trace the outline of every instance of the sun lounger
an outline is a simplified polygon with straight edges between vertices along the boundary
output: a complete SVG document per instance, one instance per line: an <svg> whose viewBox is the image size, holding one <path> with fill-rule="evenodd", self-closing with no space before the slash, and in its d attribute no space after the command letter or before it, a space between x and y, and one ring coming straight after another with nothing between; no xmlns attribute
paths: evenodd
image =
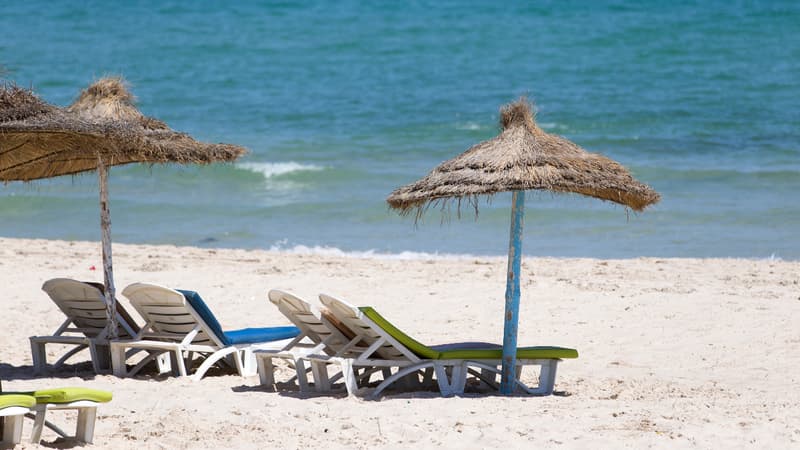
<svg viewBox="0 0 800 450"><path fill-rule="evenodd" d="M284 348L279 350L260 350L255 352L261 384L268 386L274 385L274 374L273 358L289 360L294 365L300 391L308 391L309 387L305 362L309 355L316 355L320 358L325 358L328 364L338 364L341 371L334 377L329 377L326 364L313 364L311 368L315 391L330 391L330 383L339 377L343 377L348 392L352 393L357 387L349 381L356 379L348 374L352 369L348 362L365 348L357 346L358 340L352 331L343 328L332 315L326 314L303 300L289 293L272 289L268 294L269 300L300 330L300 334Z"/></svg>
<svg viewBox="0 0 800 450"><path fill-rule="evenodd" d="M482 381L494 386L502 361L502 349L499 345L487 344L452 344L435 347L423 345L398 329L370 307L357 308L333 297L322 294L319 299L332 313L350 329L357 333L369 348L352 360L353 367L386 367L397 368L397 372L385 378L372 393L373 398L379 396L382 391L397 381L424 370L433 369L440 392L444 396L464 393L468 371L478 369L476 373ZM535 365L541 366L538 387L530 388L521 382L517 373L516 386L524 392L535 395L547 395L552 394L558 361L568 358L577 358L577 350L558 347L524 347L517 350L517 367L521 370L522 366Z"/></svg>
<svg viewBox="0 0 800 450"><path fill-rule="evenodd" d="M4 419L2 434L2 440L0 440L0 444L7 445L15 445L21 441L22 427L25 414L29 413L36 404L36 398L30 395L4 393L0 393L0 418Z"/></svg>
<svg viewBox="0 0 800 450"><path fill-rule="evenodd" d="M106 391L77 387L46 389L28 392L0 393L0 416L5 416L6 421L3 432L3 443L15 444L21 442L22 424L23 417L33 414L34 422L30 441L36 445L40 442L43 429L46 425L62 437L70 437L57 427L45 420L47 411L52 410L77 410L78 414L74 438L85 443L92 443L96 418L96 411L99 404L111 401L113 393Z"/></svg>
<svg viewBox="0 0 800 450"><path fill-rule="evenodd" d="M235 367L241 376L256 375L254 350L282 348L301 332L295 327L290 326L263 328L251 328L224 332L211 311L199 295L194 291L176 290L153 284L135 283L123 289L123 293L146 322L132 339L111 342L112 363L115 375L123 377L135 374L147 363L147 359L140 361L131 371L127 369L125 349L146 349L154 353L167 353L171 355L173 372L180 376L186 376L196 356L203 360L192 377L199 381L216 362L227 362Z"/></svg>
<svg viewBox="0 0 800 450"><path fill-rule="evenodd" d="M96 420L96 411L99 404L111 401L113 393L106 391L77 387L62 388L39 390L29 393L36 398L37 403L35 407L36 414L31 439L31 443L39 443L45 423L45 413L49 410L77 410L78 413L75 438L82 442L93 443L94 428Z"/></svg>
<svg viewBox="0 0 800 450"><path fill-rule="evenodd" d="M52 367L58 368L74 355L85 348L89 348L93 368L96 373L108 372L111 368L108 337L106 305L103 292L103 285L97 283L85 282L63 278L56 278L45 282L42 288L65 315L66 319L52 336L36 336L30 337L34 370L37 374L43 372L47 369L46 344L63 344L76 346L64 354ZM130 339L140 330L122 305L117 304L118 337Z"/></svg>

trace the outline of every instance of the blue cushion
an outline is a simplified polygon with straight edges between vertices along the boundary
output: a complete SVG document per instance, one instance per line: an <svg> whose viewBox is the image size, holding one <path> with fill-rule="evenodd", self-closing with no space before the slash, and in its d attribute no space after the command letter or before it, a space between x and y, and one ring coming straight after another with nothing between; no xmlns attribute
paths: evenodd
<svg viewBox="0 0 800 450"><path fill-rule="evenodd" d="M177 291L183 294L187 301L195 310L216 336L225 345L231 345L227 340L219 323L213 314L197 292L177 289Z"/></svg>
<svg viewBox="0 0 800 450"><path fill-rule="evenodd" d="M229 343L228 345L241 344L260 343L293 338L299 335L300 331L297 327L291 326L284 326L280 327L256 328L247 328L238 330L228 331L224 333L226 338Z"/></svg>
<svg viewBox="0 0 800 450"><path fill-rule="evenodd" d="M195 310L206 323L211 330L225 346L240 344L244 344L268 342L285 339L293 338L300 334L300 330L293 326L258 328L249 328L224 332L218 321L197 292L177 289L177 291L184 295L187 301Z"/></svg>

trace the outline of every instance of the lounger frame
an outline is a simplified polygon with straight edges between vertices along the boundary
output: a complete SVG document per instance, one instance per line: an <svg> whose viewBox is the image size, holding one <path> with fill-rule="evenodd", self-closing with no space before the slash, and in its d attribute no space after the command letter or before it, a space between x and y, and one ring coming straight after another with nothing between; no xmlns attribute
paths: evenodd
<svg viewBox="0 0 800 450"><path fill-rule="evenodd" d="M429 382L434 374L440 393L445 397L464 393L468 373L473 373L482 381L494 387L503 362L499 359L425 359L420 357L378 325L357 308L322 293L319 300L334 313L336 317L357 334L369 347L354 358L350 359L349 364L355 369L359 367L397 369L395 373L388 376L373 390L370 397L377 398L387 388L398 381L418 373L422 375L422 383ZM557 365L562 360L555 358L549 359L517 359L516 387L528 395L550 395L553 391ZM519 377L523 366L540 365L538 385L532 389L520 381ZM329 364L332 359L319 355L310 355L306 358L313 364ZM351 377L350 383L355 384L354 370L346 374Z"/></svg>
<svg viewBox="0 0 800 450"><path fill-rule="evenodd" d="M29 338L31 347L34 370L36 374L44 373L48 369L46 344L58 344L75 346L62 356L52 365L53 370L59 368L70 358L88 347L94 372L97 374L111 372L108 322L103 287L97 283L83 282L66 278L55 278L45 282L42 287L67 318L51 336L33 336ZM117 304L118 334L122 337L131 337L136 334L138 327L121 305Z"/></svg>
<svg viewBox="0 0 800 450"><path fill-rule="evenodd" d="M134 283L124 289L123 293L146 322L132 340L117 340L110 344L114 374L120 377L133 376L157 355L168 354L173 372L176 376L187 376L197 356L203 361L191 377L196 381L201 379L212 366L223 361L234 367L242 377L257 375L257 368L253 351L261 349L272 349L281 348L288 343L290 339L256 343L227 345L213 332L211 328L180 292L166 287L147 283ZM126 349L147 349L151 354L136 364L131 370L127 370Z"/></svg>
<svg viewBox="0 0 800 450"><path fill-rule="evenodd" d="M255 352L261 385L274 386L274 359L288 360L295 368L298 385L301 392L311 391L312 386L308 379L309 370L314 380L313 389L318 392L327 392L331 390L331 383L340 378L344 379L347 392L352 395L356 390L355 378L348 375L352 370L351 359L364 349L358 347L359 337L352 339L347 337L324 317L314 306L291 294L280 290L271 290L268 294L268 300L302 332L281 350L259 350ZM306 362L312 354L319 358L326 358L327 363L337 365L340 369L338 374L330 376L325 365L313 364L307 369Z"/></svg>

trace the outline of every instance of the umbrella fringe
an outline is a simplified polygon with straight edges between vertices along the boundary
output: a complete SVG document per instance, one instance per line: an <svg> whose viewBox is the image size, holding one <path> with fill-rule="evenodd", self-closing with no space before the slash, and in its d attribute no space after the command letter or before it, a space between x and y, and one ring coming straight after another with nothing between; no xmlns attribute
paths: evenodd
<svg viewBox="0 0 800 450"><path fill-rule="evenodd" d="M501 107L500 122L503 129L495 138L476 144L457 157L443 162L424 177L416 182L396 189L386 198L390 207L405 215L409 209L417 208L417 215L424 211L428 202L440 203L440 199L451 198L455 199L513 191L547 190L563 193L574 193L620 204L635 211L641 211L660 200L660 195L650 187L638 181L620 164L600 154L590 153L563 137L546 133L536 125L532 107L523 96L520 100Z"/></svg>
<svg viewBox="0 0 800 450"><path fill-rule="evenodd" d="M60 108L46 103L28 89L21 88L10 82L0 83L0 152L3 156L3 162L0 166L0 181L27 181L95 170L97 158L102 157L105 164L109 166L133 163L159 163L204 164L234 160L246 153L246 149L235 145L198 142L187 134L170 129L163 121L143 115L135 106L134 97L127 89L125 81L119 77L100 79L84 90L73 104L66 108Z"/></svg>

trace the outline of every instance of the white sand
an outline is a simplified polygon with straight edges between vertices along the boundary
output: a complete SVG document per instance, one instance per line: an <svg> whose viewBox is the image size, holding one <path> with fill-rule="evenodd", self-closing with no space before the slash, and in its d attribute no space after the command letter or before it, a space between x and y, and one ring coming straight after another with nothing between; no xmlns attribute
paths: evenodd
<svg viewBox="0 0 800 450"><path fill-rule="evenodd" d="M331 396L304 397L293 391L269 392L257 387L257 379L244 379L234 375L214 375L197 382L169 377L156 381L91 375L84 364L71 365L49 378L33 378L28 336L52 333L64 318L40 288L45 279L57 277L102 281L98 243L0 239L0 284L3 298L0 367L4 391L79 384L114 391L114 401L100 408L94 443L101 448L395 448L403 446L458 448L529 448L533 446L581 448L695 447L700 448L786 448L800 445L800 263L765 260L701 259L652 259L613 260L533 258L524 260L519 344L524 345L556 345L577 348L581 358L561 363L555 389L570 395L535 398L468 395L443 399L432 393L391 394L377 401ZM360 305L372 305L401 328L426 343L471 340L500 341L506 264L502 258L413 260L363 259L237 250L220 250L115 244L114 258L118 291L131 282L146 281L199 291L226 328L289 324L266 299L268 289L281 288L313 302L321 291ZM50 415L59 424L71 424L74 419L61 412ZM46 429L44 441L53 442L57 436ZM277 376L289 378L288 368ZM73 361L86 361L86 352Z"/></svg>

